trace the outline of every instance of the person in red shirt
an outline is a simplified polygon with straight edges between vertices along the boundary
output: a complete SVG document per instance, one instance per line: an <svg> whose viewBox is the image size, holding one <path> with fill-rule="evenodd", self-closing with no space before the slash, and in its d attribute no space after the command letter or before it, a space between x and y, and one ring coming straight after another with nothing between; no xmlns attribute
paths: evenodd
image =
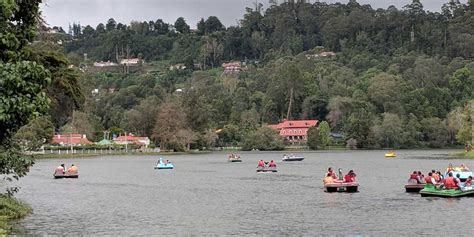
<svg viewBox="0 0 474 237"><path fill-rule="evenodd" d="M436 185L437 183L434 177L432 175L434 174L431 172L429 172L427 177L423 178L425 179L425 183L428 184Z"/></svg>
<svg viewBox="0 0 474 237"><path fill-rule="evenodd" d="M269 167L273 167L276 168L276 162L275 164L273 160L271 160L269 164Z"/></svg>
<svg viewBox="0 0 474 237"><path fill-rule="evenodd" d="M355 182L355 178L356 176L353 170L350 170L344 177L344 182L349 182L347 183Z"/></svg>
<svg viewBox="0 0 474 237"><path fill-rule="evenodd" d="M258 166L256 167L260 168L264 168L265 166L265 164L263 160L261 160L258 162Z"/></svg>

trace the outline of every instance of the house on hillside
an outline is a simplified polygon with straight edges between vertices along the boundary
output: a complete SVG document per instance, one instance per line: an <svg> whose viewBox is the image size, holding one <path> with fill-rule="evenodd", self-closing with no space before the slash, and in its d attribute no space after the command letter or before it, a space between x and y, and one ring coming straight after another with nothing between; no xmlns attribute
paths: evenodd
<svg viewBox="0 0 474 237"><path fill-rule="evenodd" d="M142 61L141 59L137 58L133 58L129 59L122 59L120 62L121 65L130 66L139 66L139 65Z"/></svg>
<svg viewBox="0 0 474 237"><path fill-rule="evenodd" d="M118 64L110 61L105 62L101 61L99 62L94 62L93 65L95 67L113 67L118 66Z"/></svg>
<svg viewBox="0 0 474 237"><path fill-rule="evenodd" d="M246 69L245 66L243 66L241 62L237 61L232 61L230 62L221 64L224 69L224 74L229 75L234 75L238 74Z"/></svg>
<svg viewBox="0 0 474 237"><path fill-rule="evenodd" d="M69 146L71 145L76 146L88 145L93 144L92 142L88 140L85 134L58 134L54 135L51 143L52 145Z"/></svg>
<svg viewBox="0 0 474 237"><path fill-rule="evenodd" d="M268 127L278 131L280 135L280 136L284 137L285 140L291 142L297 142L306 141L307 139L307 132L309 128L317 125L318 124L318 120L283 120L282 122L278 124L268 125Z"/></svg>
<svg viewBox="0 0 474 237"><path fill-rule="evenodd" d="M119 145L132 144L140 146L147 148L150 144L150 139L147 137L139 137L131 135L126 135L128 136L120 136L113 139L114 143Z"/></svg>

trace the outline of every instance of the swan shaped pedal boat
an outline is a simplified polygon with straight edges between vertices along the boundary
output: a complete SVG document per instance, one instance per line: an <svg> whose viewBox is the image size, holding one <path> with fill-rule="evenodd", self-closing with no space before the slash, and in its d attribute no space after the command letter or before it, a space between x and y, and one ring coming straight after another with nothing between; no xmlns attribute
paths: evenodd
<svg viewBox="0 0 474 237"><path fill-rule="evenodd" d="M170 162L164 163L161 157L159 160L159 161L155 167L155 169L174 169L174 165Z"/></svg>

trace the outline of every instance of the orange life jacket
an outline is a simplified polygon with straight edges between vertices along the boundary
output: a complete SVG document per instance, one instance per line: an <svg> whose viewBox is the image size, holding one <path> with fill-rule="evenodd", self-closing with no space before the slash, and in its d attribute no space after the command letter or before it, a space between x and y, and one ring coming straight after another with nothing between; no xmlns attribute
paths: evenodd
<svg viewBox="0 0 474 237"><path fill-rule="evenodd" d="M425 177L425 180L426 184L433 184L431 179L432 177L433 176L429 176Z"/></svg>
<svg viewBox="0 0 474 237"><path fill-rule="evenodd" d="M447 177L444 181L444 182L446 189L456 189L457 187L456 183L453 177Z"/></svg>

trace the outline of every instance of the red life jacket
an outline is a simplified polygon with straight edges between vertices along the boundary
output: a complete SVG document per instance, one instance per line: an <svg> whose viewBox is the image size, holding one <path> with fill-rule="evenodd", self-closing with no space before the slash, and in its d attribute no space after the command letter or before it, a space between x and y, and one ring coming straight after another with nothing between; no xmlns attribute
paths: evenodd
<svg viewBox="0 0 474 237"><path fill-rule="evenodd" d="M349 175L345 175L344 178L344 182L353 182L353 180L351 176Z"/></svg>
<svg viewBox="0 0 474 237"><path fill-rule="evenodd" d="M464 187L471 187L472 185L472 180L468 181L466 181L464 185L466 186Z"/></svg>
<svg viewBox="0 0 474 237"><path fill-rule="evenodd" d="M259 161L258 166L259 167L264 167L265 165L263 161Z"/></svg>
<svg viewBox="0 0 474 237"><path fill-rule="evenodd" d="M446 189L453 189L457 188L456 182L455 181L453 177L447 177L444 181L444 182Z"/></svg>
<svg viewBox="0 0 474 237"><path fill-rule="evenodd" d="M276 164L272 162L269 164L269 167L276 167Z"/></svg>
<svg viewBox="0 0 474 237"><path fill-rule="evenodd" d="M418 177L420 177L416 174L411 174L410 177L410 179L418 180Z"/></svg>
<svg viewBox="0 0 474 237"><path fill-rule="evenodd" d="M426 184L433 184L431 178L432 180L432 176L429 176L425 177L425 180Z"/></svg>

